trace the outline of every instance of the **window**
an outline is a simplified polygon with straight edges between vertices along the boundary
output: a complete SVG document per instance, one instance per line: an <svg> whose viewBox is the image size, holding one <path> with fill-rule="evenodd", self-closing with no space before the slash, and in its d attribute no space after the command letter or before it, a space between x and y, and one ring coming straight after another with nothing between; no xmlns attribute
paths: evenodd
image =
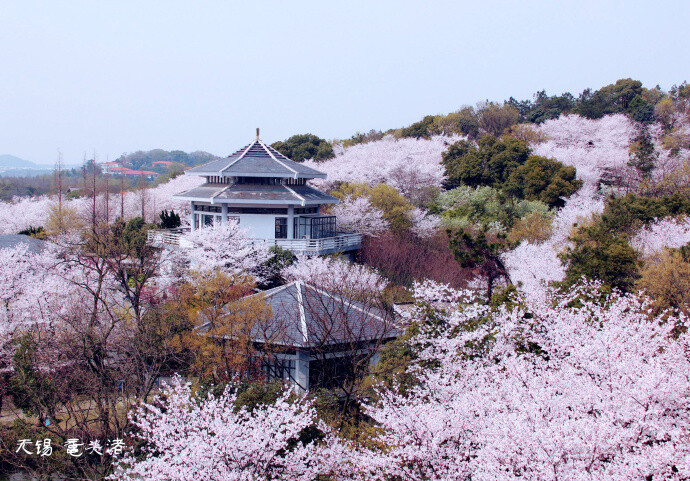
<svg viewBox="0 0 690 481"><path fill-rule="evenodd" d="M264 360L261 364L261 369L264 373L268 381L274 381L279 380L286 381L294 378L295 366L295 361L282 359L277 359L273 361Z"/></svg>
<svg viewBox="0 0 690 481"><path fill-rule="evenodd" d="M336 216L315 216L313 217L296 217L294 220L294 237L300 239L298 238L320 239L320 238L333 237L336 235Z"/></svg>
<svg viewBox="0 0 690 481"><path fill-rule="evenodd" d="M283 217L276 217L275 220L275 239L283 239L287 238L287 218Z"/></svg>

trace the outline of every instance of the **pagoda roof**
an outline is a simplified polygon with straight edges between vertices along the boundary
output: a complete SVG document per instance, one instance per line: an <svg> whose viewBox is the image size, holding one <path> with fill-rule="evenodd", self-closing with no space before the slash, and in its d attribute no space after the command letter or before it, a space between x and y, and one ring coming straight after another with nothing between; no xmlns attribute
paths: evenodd
<svg viewBox="0 0 690 481"><path fill-rule="evenodd" d="M41 252L48 245L46 241L35 238L27 235L19 234L12 234L10 235L0 235L0 250L5 249L13 248L20 244L25 244L30 252L35 254Z"/></svg>
<svg viewBox="0 0 690 481"><path fill-rule="evenodd" d="M391 315L379 307L362 303L305 283L301 281L295 281L285 285L252 295L251 297L261 297L271 308L271 318L260 322L252 328L252 336L255 342L270 342L289 347L319 347L356 341L363 342L395 338L402 332L394 324ZM200 327L200 332L207 332L210 326L207 322Z"/></svg>
<svg viewBox="0 0 690 481"><path fill-rule="evenodd" d="M336 204L340 201L334 197L306 185L267 185L245 184L213 184L207 183L173 196L178 200L210 202L221 204L225 203L232 204L257 204L290 205Z"/></svg>
<svg viewBox="0 0 690 481"><path fill-rule="evenodd" d="M291 160L262 141L258 139L226 158L213 161L187 170L185 174L205 176L294 178L302 178L306 179L317 178L326 178L326 174Z"/></svg>

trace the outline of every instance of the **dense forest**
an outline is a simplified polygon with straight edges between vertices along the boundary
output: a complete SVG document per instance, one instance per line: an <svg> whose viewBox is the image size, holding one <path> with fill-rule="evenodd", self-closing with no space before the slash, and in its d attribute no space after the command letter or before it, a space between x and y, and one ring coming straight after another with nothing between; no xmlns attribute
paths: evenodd
<svg viewBox="0 0 690 481"><path fill-rule="evenodd" d="M24 244L0 250L0 367L0 462L7 473L19 468L42 480L48 472L72 479L272 479L333 480L603 479L690 480L690 334L690 87L685 82L666 91L627 78L597 89L551 96L540 90L529 100L486 101L445 115L430 115L404 128L357 133L347 140L328 141L312 134L299 134L272 145L283 154L329 175L310 184L341 200L330 208L340 230L362 234L362 247L353 260L337 255L310 258L251 242L245 229L236 223L188 232L189 206L171 197L202 182L175 169L152 184L108 185L93 163L61 179L82 179L81 192L70 196L56 191L54 177L45 186L46 195L17 197L0 204L0 233L23 233L46 240L39 252ZM394 320L395 335L378 335L375 356L348 325L347 351L330 381L302 396L287 388L275 371L278 341L257 353L257 334L271 314L262 296L292 282L304 283L356 307L373 306L379 321ZM186 167L215 158L209 154L155 151L125 155L117 161L136 169L164 159ZM164 250L148 241L149 234L180 225L186 249ZM319 352L326 360L332 348L324 337ZM325 321L304 339L330 331ZM318 320L324 306L304 314Z"/></svg>

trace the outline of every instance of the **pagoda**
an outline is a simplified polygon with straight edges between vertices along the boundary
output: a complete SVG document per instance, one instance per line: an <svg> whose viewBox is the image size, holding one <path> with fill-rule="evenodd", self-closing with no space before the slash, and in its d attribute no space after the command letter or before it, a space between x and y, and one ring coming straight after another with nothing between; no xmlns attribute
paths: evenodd
<svg viewBox="0 0 690 481"><path fill-rule="evenodd" d="M338 204L339 200L306 184L309 179L326 178L326 174L291 160L262 141L257 128L257 139L226 158L218 160L187 170L184 174L205 177L206 183L176 195L172 198L190 202L190 225L192 230L234 221L247 230L250 238L287 249L299 254L316 255L357 250L361 247L361 235L337 231L337 220L335 216L325 214L324 209L327 205Z"/></svg>

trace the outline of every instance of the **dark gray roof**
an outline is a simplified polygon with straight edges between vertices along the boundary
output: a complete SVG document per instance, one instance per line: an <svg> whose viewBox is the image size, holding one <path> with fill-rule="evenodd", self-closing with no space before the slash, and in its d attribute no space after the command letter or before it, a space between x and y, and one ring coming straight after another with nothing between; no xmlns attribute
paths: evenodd
<svg viewBox="0 0 690 481"><path fill-rule="evenodd" d="M302 178L308 179L315 178L326 178L326 174L291 160L260 140L256 140L224 159L216 160L206 164L189 169L185 173L192 175L238 177L236 176L255 177Z"/></svg>
<svg viewBox="0 0 690 481"><path fill-rule="evenodd" d="M361 303L298 281L263 292L252 296L260 296L271 306L272 318L254 327L252 337L257 342L270 342L288 347L303 347L310 348L330 346L353 342L366 342L395 338L401 333L394 325L392 316L382 309ZM200 331L204 332L208 330L208 325L203 325Z"/></svg>
<svg viewBox="0 0 690 481"><path fill-rule="evenodd" d="M338 199L308 186L267 185L245 184L205 184L176 195L175 199L186 200L206 201L220 204L224 203L235 204L252 203L285 205L334 204L339 203Z"/></svg>
<svg viewBox="0 0 690 481"><path fill-rule="evenodd" d="M35 253L41 252L46 246L46 242L26 235L16 234L18 235L0 235L0 249L11 248L16 246L21 243L26 244L30 252Z"/></svg>

